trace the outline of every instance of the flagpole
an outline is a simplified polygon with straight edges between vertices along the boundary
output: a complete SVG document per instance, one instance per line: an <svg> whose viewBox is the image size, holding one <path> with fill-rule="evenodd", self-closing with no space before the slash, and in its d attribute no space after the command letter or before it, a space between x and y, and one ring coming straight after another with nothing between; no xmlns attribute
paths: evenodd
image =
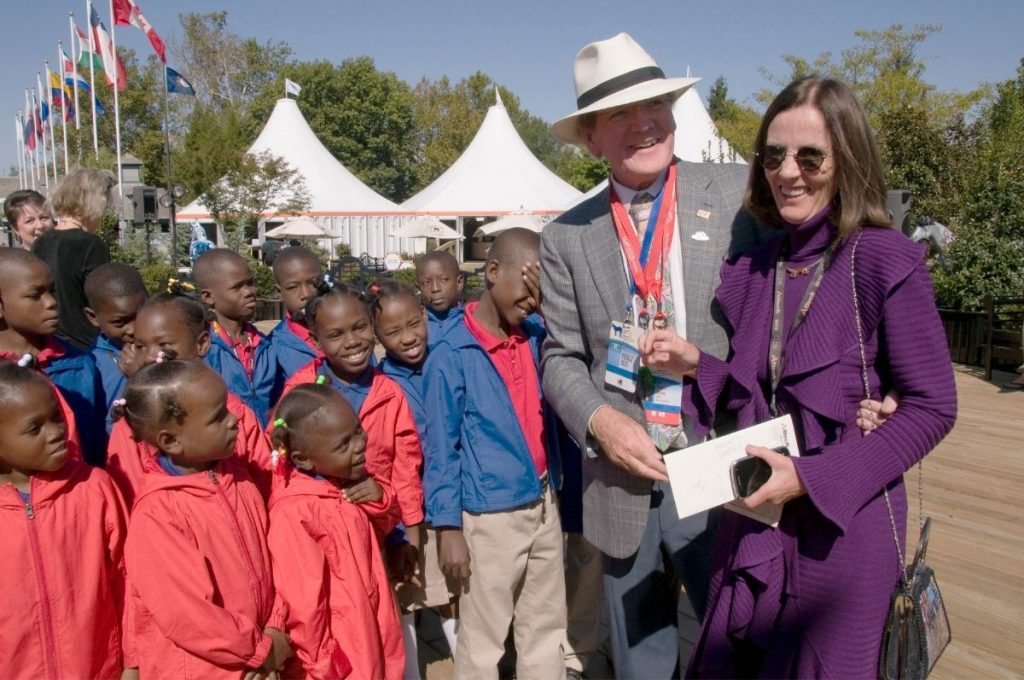
<svg viewBox="0 0 1024 680"><path fill-rule="evenodd" d="M115 122L115 145L117 168L117 184L119 201L118 206L119 221L123 223L124 197L122 178L122 168L121 145L118 86L119 74L117 66L118 60L116 38L116 27L114 21L113 0L108 0L108 8L111 24L110 28L111 48L114 62L113 67L114 76L113 95ZM124 236L124 231L122 231L122 239Z"/></svg>
<svg viewBox="0 0 1024 680"><path fill-rule="evenodd" d="M47 188L49 191L50 169L46 156L46 146L47 138L49 138L52 149L53 145L52 125L50 125L49 134L47 128L48 123L52 120L52 107L45 96L42 86L40 72L37 71L37 89L40 102L39 104L40 108L45 102L48 107L46 121L41 122L41 128L43 132L42 145L42 157L47 179ZM54 185L57 183L56 170L55 149L51 154Z"/></svg>
<svg viewBox="0 0 1024 680"><path fill-rule="evenodd" d="M48 115L51 158L51 162L53 171L53 177L55 185L59 181L58 158L56 150L55 128L54 119L55 113L52 96L52 89L48 83L44 90L46 97L49 111ZM48 60L44 60L44 67L47 73L47 80L49 80L49 73Z"/></svg>
<svg viewBox="0 0 1024 680"><path fill-rule="evenodd" d="M65 75L62 41L58 41L58 59L60 63L61 74L60 78L61 96L61 105L62 113L61 117L62 125L63 149L65 176L70 170L67 138L67 127L66 123L69 112L68 110L70 102L67 101L66 92Z"/></svg>
<svg viewBox="0 0 1024 680"><path fill-rule="evenodd" d="M91 107L92 119L92 132L95 158L98 160L98 144L97 121L96 96L97 96L94 74L94 59L92 55L95 54L95 46L93 43L91 27L90 28L89 35L90 57L89 62L90 84ZM91 0L86 0L86 13L87 17L91 16ZM80 50L81 48L81 39L79 39Z"/></svg>
<svg viewBox="0 0 1024 680"><path fill-rule="evenodd" d="M24 154L23 135L21 122L20 110L14 117L15 122L16 146L19 152L18 157L19 162L18 166L19 172L19 188L23 190L27 188L24 164Z"/></svg>
<svg viewBox="0 0 1024 680"><path fill-rule="evenodd" d="M172 168L171 149L169 131L168 67L165 63L163 67L164 75L164 125L165 147L167 170L167 190L170 201L169 206L169 222L171 237L171 265L176 273L179 265L177 254L176 209L176 200L172 178Z"/></svg>

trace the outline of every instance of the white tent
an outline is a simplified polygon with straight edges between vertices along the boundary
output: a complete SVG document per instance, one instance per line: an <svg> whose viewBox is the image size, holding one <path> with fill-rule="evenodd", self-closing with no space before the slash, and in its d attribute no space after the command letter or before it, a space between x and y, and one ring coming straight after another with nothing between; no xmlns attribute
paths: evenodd
<svg viewBox="0 0 1024 680"><path fill-rule="evenodd" d="M502 215L515 211L527 211L537 214L558 214L567 202L580 195L579 191L550 171L532 153L517 133L497 91L496 104L490 107L474 139L452 166L432 183L402 204L401 209L441 217L484 216Z"/></svg>
<svg viewBox="0 0 1024 680"><path fill-rule="evenodd" d="M382 257L389 252L409 252L413 244L391 236L405 214L396 204L373 191L350 172L327 150L313 132L293 99L285 98L279 100L261 133L249 148L250 153L269 152L284 159L303 176L311 198L309 210L304 214L320 224L331 237L347 243L354 254L367 253L374 257ZM208 221L212 218L200 198L178 211L178 219ZM264 219L287 218L271 211L264 215Z"/></svg>
<svg viewBox="0 0 1024 680"><path fill-rule="evenodd" d="M677 126L675 134L675 155L682 160L697 162L732 162L746 164L745 160L737 154L719 133L695 88L691 87L674 103L673 112Z"/></svg>

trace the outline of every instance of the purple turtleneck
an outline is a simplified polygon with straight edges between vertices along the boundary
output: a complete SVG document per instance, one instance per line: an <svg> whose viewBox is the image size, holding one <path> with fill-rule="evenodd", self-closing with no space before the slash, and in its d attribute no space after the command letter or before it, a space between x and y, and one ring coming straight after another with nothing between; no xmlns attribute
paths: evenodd
<svg viewBox="0 0 1024 680"><path fill-rule="evenodd" d="M836 235L836 227L828 221L832 208L831 204L806 221L798 225L783 223L790 245L788 258L779 265L795 269L807 266L820 259ZM790 329L805 292L816 272L816 268L807 275L794 278L785 277L783 312L784 329Z"/></svg>

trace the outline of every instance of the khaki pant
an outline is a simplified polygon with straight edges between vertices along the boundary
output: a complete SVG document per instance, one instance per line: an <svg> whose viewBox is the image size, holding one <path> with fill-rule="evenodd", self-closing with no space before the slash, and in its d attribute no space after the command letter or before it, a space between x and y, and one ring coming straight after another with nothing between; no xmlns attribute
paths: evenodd
<svg viewBox="0 0 1024 680"><path fill-rule="evenodd" d="M602 559L600 551L591 545L581 533L567 533L565 547L565 575L567 599L567 630L564 659L566 667L582 672L586 671L591 659L598 658L602 635L601 617L604 604Z"/></svg>
<svg viewBox="0 0 1024 680"><path fill-rule="evenodd" d="M498 678L497 665L502 656L510 624L514 625L518 680L557 680L565 674L562 645L566 630L565 586L563 566L562 536L558 512L550 486L545 485L542 499L527 506L507 511L480 514L463 512L463 531L469 548L471 574L460 600L461 624L455 662L455 678L470 680Z"/></svg>

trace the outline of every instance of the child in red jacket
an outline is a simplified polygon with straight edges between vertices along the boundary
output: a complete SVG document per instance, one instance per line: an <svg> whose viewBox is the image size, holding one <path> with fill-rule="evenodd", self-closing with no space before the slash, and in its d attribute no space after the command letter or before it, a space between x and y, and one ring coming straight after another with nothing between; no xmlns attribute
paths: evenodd
<svg viewBox="0 0 1024 680"><path fill-rule="evenodd" d="M164 293L149 299L138 313L134 326L134 360L139 365L148 365L162 358L201 361L210 345L205 308L198 301L180 293ZM123 419L113 424L108 449L106 469L120 489L130 510L140 489L143 474L142 459L154 457L157 452L154 447L135 439L128 424ZM239 435L236 441L235 454L246 463L251 475L265 498L269 497L270 485L269 463L270 453L269 443L254 413L235 395L229 391L227 399L228 410L237 418ZM138 366L131 366L131 374Z"/></svg>
<svg viewBox="0 0 1024 680"><path fill-rule="evenodd" d="M124 599L123 543L126 529L122 501L106 473L69 457L66 425L52 386L38 372L7 362L0 362L0 534L0 571L5 577L5 593L0 611L0 658L4 678L117 678L122 670L121 623Z"/></svg>
<svg viewBox="0 0 1024 680"><path fill-rule="evenodd" d="M400 386L371 365L375 341L373 325L361 293L325 275L318 284L318 295L308 301L304 313L310 332L323 354L306 365L288 380L284 389L284 395L297 385L321 381L343 396L357 414L367 437L366 452L367 472L376 479L389 482L394 489L403 524L407 527L418 526L424 519L424 501L421 479L422 455L416 423Z"/></svg>
<svg viewBox="0 0 1024 680"><path fill-rule="evenodd" d="M287 629L295 646L299 668L287 669L314 678L337 678L344 677L401 679L405 658L396 606L373 525L393 514L390 485L384 479L376 486L375 500L366 497L366 437L349 403L327 385L305 384L295 387L279 402L272 425L272 439L281 474L275 475L270 507L269 541L275 582L288 611Z"/></svg>
<svg viewBox="0 0 1024 680"><path fill-rule="evenodd" d="M156 448L158 455L142 459L144 475L134 506L125 549L129 589L130 629L127 636L142 678L174 677L235 678L252 671L265 675L279 670L291 652L284 632L284 610L275 599L266 541L267 521L264 501L239 458L233 455L238 434L237 420L227 408L227 389L218 375L200 362L171 360L144 366L131 377L114 415L125 417L136 438Z"/></svg>

